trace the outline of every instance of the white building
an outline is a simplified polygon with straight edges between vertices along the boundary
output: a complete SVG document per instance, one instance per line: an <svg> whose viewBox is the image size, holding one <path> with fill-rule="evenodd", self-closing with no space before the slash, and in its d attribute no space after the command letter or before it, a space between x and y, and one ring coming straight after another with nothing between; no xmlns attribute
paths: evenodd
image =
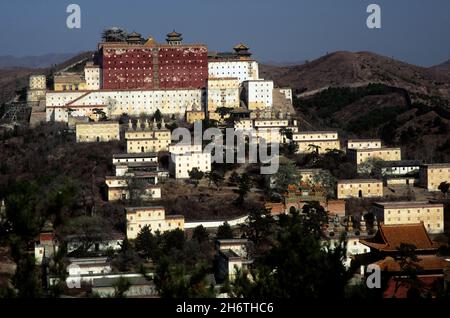
<svg viewBox="0 0 450 318"><path fill-rule="evenodd" d="M247 268L247 266L253 262L249 257L249 241L246 239L224 239L216 241L216 250L217 248L216 262L217 266L216 271L216 275L219 280L227 279L231 281L235 279L237 272Z"/></svg>
<svg viewBox="0 0 450 318"><path fill-rule="evenodd" d="M234 129L237 131L252 132L252 138L258 143L263 139L268 143L283 143L287 142L287 137L282 132L282 130L289 130L293 133L299 132L298 131L297 121L295 119L291 124L288 119L273 118L269 119L241 119L234 122Z"/></svg>
<svg viewBox="0 0 450 318"><path fill-rule="evenodd" d="M117 164L138 163L158 163L158 155L155 153L128 153L124 154L113 154L113 157L112 162L115 166Z"/></svg>
<svg viewBox="0 0 450 318"><path fill-rule="evenodd" d="M133 207L125 208L127 224L127 239L135 239L141 230L146 226L154 233L157 231L162 232L178 229L184 230L184 216L180 215L173 215L165 216L165 208L161 206L150 206L146 207Z"/></svg>
<svg viewBox="0 0 450 318"><path fill-rule="evenodd" d="M293 141L298 144L298 153L311 153L317 149L319 153L324 153L332 149L340 149L340 142L338 138L338 132L334 131L301 131L299 132L293 133Z"/></svg>
<svg viewBox="0 0 450 318"><path fill-rule="evenodd" d="M175 90L119 90L115 91L111 90L81 91L55 91L47 92L46 97L46 121L53 121L68 122L68 116L70 111L72 116L91 116L96 108L105 111L106 115L113 118L118 117L125 113L132 116L138 116L143 113L148 114L152 114L159 109L162 114L183 116L187 110L192 110L199 105L202 105L202 90L198 89L179 89Z"/></svg>
<svg viewBox="0 0 450 318"><path fill-rule="evenodd" d="M211 78L217 78L232 77L237 78L240 84L245 81L259 79L259 73L258 64L256 61L249 59L242 60L236 59L221 59L219 60L209 60L208 65L208 76Z"/></svg>
<svg viewBox="0 0 450 318"><path fill-rule="evenodd" d="M373 212L377 219L387 225L415 224L423 222L428 233L444 233L444 207L442 203L433 203L425 201L409 201L407 202L378 202L373 204Z"/></svg>
<svg viewBox="0 0 450 318"><path fill-rule="evenodd" d="M207 82L207 108L208 112L215 112L217 108L225 107L228 108L237 108L240 106L239 89L239 82L237 78L233 77L229 78L209 78Z"/></svg>
<svg viewBox="0 0 450 318"><path fill-rule="evenodd" d="M109 237L95 242L87 248L87 251L92 253L105 252L112 250L112 251L116 251L120 250L124 239L124 235L120 233L115 233ZM75 251L84 245L82 239L76 236L66 236L67 244L67 253L71 253Z"/></svg>
<svg viewBox="0 0 450 318"><path fill-rule="evenodd" d="M290 101L292 104L293 100L292 89L288 87L284 87L282 88L278 88L279 92L283 94L285 98L286 99Z"/></svg>
<svg viewBox="0 0 450 318"><path fill-rule="evenodd" d="M401 176L414 174L419 173L421 162L417 160L402 160L398 161L387 161L382 163L381 172L383 176Z"/></svg>
<svg viewBox="0 0 450 318"><path fill-rule="evenodd" d="M39 101L44 100L46 95L46 79L45 75L31 75L29 79L29 87L27 91L27 101L30 103L39 103Z"/></svg>
<svg viewBox="0 0 450 318"><path fill-rule="evenodd" d="M379 139L349 139L347 142L347 149L374 149L381 148L383 142Z"/></svg>
<svg viewBox="0 0 450 318"><path fill-rule="evenodd" d="M89 90L99 90L101 87L101 81L102 83L101 74L101 69L99 66L95 65L91 62L88 62L85 67L85 75L86 89Z"/></svg>
<svg viewBox="0 0 450 318"><path fill-rule="evenodd" d="M69 258L70 263L67 268L69 276L67 279L73 279L80 278L80 276L90 275L103 274L111 273L112 269L111 264L108 262L106 257L98 257L94 258Z"/></svg>
<svg viewBox="0 0 450 318"><path fill-rule="evenodd" d="M202 152L190 152L182 154L171 154L171 159L169 167L169 170L172 176L173 176L177 179L182 178L189 178L189 173L193 168L197 168L198 170L206 173L211 171L211 154Z"/></svg>
<svg viewBox="0 0 450 318"><path fill-rule="evenodd" d="M145 200L153 200L161 198L161 187L157 185L158 183L158 173L154 172L148 172L137 171L130 173L125 172L122 176L119 171L119 176L105 176L105 182L107 187L108 201L129 200L131 195L136 195Z"/></svg>
<svg viewBox="0 0 450 318"><path fill-rule="evenodd" d="M169 173L177 179L182 178L189 178L189 173L193 168L197 168L199 171L206 172L211 172L211 154L203 152L201 144L189 144L179 143L177 144L173 144L169 146L170 157L169 168Z"/></svg>
<svg viewBox="0 0 450 318"><path fill-rule="evenodd" d="M169 152L172 154L180 154L191 153L202 152L202 145L200 144L189 144L181 143L177 143L175 144L171 144L169 147Z"/></svg>
<svg viewBox="0 0 450 318"><path fill-rule="evenodd" d="M244 96L245 102L249 110L262 110L272 108L273 104L273 92L274 86L273 81L267 80L259 79L257 80L250 80L243 82Z"/></svg>
<svg viewBox="0 0 450 318"><path fill-rule="evenodd" d="M113 121L101 121L99 122L77 123L76 126L76 140L78 143L83 142L99 142L120 141L120 127L119 122Z"/></svg>
<svg viewBox="0 0 450 318"><path fill-rule="evenodd" d="M253 129L253 119L239 119L239 120L234 122L234 129L236 130L249 131Z"/></svg>

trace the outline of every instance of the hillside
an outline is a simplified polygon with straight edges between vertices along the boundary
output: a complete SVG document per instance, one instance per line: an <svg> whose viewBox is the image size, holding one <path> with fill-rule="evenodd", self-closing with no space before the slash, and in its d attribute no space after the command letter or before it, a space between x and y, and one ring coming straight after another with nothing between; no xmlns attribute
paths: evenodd
<svg viewBox="0 0 450 318"><path fill-rule="evenodd" d="M0 69L0 105L9 101L15 97L16 93L22 90L27 87L28 83L29 76L35 74L43 74L49 76L53 70L60 70L77 62L78 61L91 57L92 52L83 52L59 64L54 67L42 68L24 68L4 69Z"/></svg>
<svg viewBox="0 0 450 318"><path fill-rule="evenodd" d="M445 71L450 71L450 59L448 60L447 61L443 63L432 67L433 69Z"/></svg>
<svg viewBox="0 0 450 318"><path fill-rule="evenodd" d="M328 87L356 86L365 85L369 83L383 83L391 86L404 88L410 92L437 96L450 99L450 74L431 68L423 68L369 52L353 52L339 51L327 55L310 62L301 65L289 67L281 67L261 65L260 70L261 77L273 79L278 86L290 86L299 92L312 91Z"/></svg>
<svg viewBox="0 0 450 318"><path fill-rule="evenodd" d="M341 52L332 53L305 64L289 67L281 67L261 65L260 70L261 77L272 78L277 86L291 86L297 95L294 101L297 112L316 129L337 129L343 139L350 137L355 138L381 137L387 145L402 146L405 159L418 159L430 162L450 161L450 72L442 71L443 67L423 68L369 52Z"/></svg>
<svg viewBox="0 0 450 318"><path fill-rule="evenodd" d="M59 64L64 62L68 60L77 55L78 54L72 53L60 54L54 53L37 56L32 56L18 57L10 55L6 55L0 56L0 69L25 68L43 68L50 67L55 64Z"/></svg>

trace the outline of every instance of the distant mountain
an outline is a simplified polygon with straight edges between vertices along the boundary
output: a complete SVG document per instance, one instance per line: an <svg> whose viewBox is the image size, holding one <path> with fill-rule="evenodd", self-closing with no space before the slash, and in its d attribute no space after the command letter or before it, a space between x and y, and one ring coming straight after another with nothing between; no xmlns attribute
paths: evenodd
<svg viewBox="0 0 450 318"><path fill-rule="evenodd" d="M450 71L450 59L448 60L447 61L443 63L432 67L434 69L448 71Z"/></svg>
<svg viewBox="0 0 450 318"><path fill-rule="evenodd" d="M368 83L381 83L392 86L403 88L415 93L434 95L450 99L450 74L436 69L420 67L369 52L357 52L337 51L301 65L285 67L278 67L261 65L260 70L261 77L273 79L278 86L289 86L300 91L312 91L329 87L352 86L364 85Z"/></svg>
<svg viewBox="0 0 450 318"><path fill-rule="evenodd" d="M270 66L281 67L285 67L296 66L304 64L307 61L300 60L302 61L288 61L284 62L280 61L276 61L268 60L270 61L265 61L260 63Z"/></svg>
<svg viewBox="0 0 450 318"><path fill-rule="evenodd" d="M341 137L382 138L385 144L401 146L404 159L417 159L429 162L450 162L450 73L439 68L426 68L413 65L369 52L348 52L338 51L301 65L282 67L270 65L260 65L259 72L262 78L273 79L278 87L290 86L298 98L294 102L296 112L309 124L300 129L338 129Z"/></svg>
<svg viewBox="0 0 450 318"><path fill-rule="evenodd" d="M38 56L31 56L19 57L8 55L0 56L0 69L25 68L42 68L49 67L55 64L58 64L67 60L78 54L76 53L71 53L59 54L54 53Z"/></svg>
<svg viewBox="0 0 450 318"><path fill-rule="evenodd" d="M35 74L42 74L48 76L51 74L51 66L56 63L50 63L47 67L43 68L19 67L13 67L2 69L0 67L0 106L15 97L17 91L19 91L27 87L29 76ZM85 52L75 55L70 54L70 57L63 60L63 61L56 64L55 70L61 70L77 62L91 57L94 52Z"/></svg>

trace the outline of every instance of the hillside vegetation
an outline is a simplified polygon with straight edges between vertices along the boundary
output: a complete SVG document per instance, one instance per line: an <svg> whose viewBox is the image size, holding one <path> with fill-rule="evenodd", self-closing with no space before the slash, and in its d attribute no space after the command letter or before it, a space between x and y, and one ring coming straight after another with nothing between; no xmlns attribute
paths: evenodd
<svg viewBox="0 0 450 318"><path fill-rule="evenodd" d="M449 135L450 105L450 74L441 67L427 68L420 67L368 52L336 52L304 64L290 67L262 66L260 72L264 78L273 78L277 86L291 86L296 96L294 102L297 113L310 124L299 129L325 129L332 128L337 129L342 137L376 138L381 137L386 145L402 146L405 158L418 159L430 162L450 161L450 139Z"/></svg>

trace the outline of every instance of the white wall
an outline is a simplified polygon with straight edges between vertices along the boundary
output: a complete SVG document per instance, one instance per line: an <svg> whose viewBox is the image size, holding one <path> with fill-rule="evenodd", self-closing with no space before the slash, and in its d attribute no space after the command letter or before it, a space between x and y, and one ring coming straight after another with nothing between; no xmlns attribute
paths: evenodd
<svg viewBox="0 0 450 318"><path fill-rule="evenodd" d="M273 88L274 86L273 81L265 80L252 80L250 81L246 81L243 83L245 92L246 103L249 109L254 109L271 108L273 105Z"/></svg>
<svg viewBox="0 0 450 318"><path fill-rule="evenodd" d="M208 61L208 73L209 77L213 78L222 77L234 77L238 78L240 84L241 83L247 80L255 80L259 78L259 73L258 64L256 61L248 60L231 60L227 61Z"/></svg>
<svg viewBox="0 0 450 318"><path fill-rule="evenodd" d="M108 91L104 90L87 92L48 92L46 97L47 117L47 121L52 120L52 114L55 113L54 120L67 122L67 116L63 116L63 112L67 113L67 109L59 109L54 107L68 105L68 107L78 110L71 114L74 116L86 116L91 112L93 108L99 108L102 106L108 106L107 115L111 117L117 117L124 113L131 115L138 116L142 113L152 114L158 109L164 114L174 114L183 115L186 111L202 105L202 91L198 89L187 89L183 90L142 90Z"/></svg>
<svg viewBox="0 0 450 318"><path fill-rule="evenodd" d="M217 228L222 225L226 222L231 226L235 226L246 223L248 220L248 216L245 216L229 220L209 221L185 222L185 229L193 229L200 225L201 225L206 228Z"/></svg>

